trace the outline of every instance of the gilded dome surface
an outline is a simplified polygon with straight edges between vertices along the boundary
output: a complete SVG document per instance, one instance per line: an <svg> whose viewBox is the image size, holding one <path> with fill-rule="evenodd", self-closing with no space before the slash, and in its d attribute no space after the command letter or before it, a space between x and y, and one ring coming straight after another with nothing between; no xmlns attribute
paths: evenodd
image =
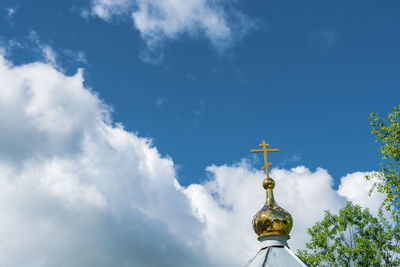
<svg viewBox="0 0 400 267"><path fill-rule="evenodd" d="M266 190L267 197L266 202L262 208L257 213L253 219L253 228L257 235L259 240L266 236L280 235L289 238L289 234L291 230L293 225L293 221L291 215L287 211L282 208L275 202L272 189L273 190L275 183L272 178L266 178L263 182L263 186Z"/></svg>

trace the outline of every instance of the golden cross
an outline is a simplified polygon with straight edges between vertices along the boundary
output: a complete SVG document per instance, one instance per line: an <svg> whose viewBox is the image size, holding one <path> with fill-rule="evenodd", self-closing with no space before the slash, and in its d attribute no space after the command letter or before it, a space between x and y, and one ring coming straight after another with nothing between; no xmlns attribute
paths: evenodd
<svg viewBox="0 0 400 267"><path fill-rule="evenodd" d="M260 144L258 145L264 149L251 149L251 152L264 152L264 157L265 165L261 168L264 170L265 168L267 178L271 178L269 176L269 167L271 164L271 162L268 162L267 156L267 152L279 152L279 149L267 149L268 146L269 148L269 144L266 144L265 140L263 140L262 144Z"/></svg>

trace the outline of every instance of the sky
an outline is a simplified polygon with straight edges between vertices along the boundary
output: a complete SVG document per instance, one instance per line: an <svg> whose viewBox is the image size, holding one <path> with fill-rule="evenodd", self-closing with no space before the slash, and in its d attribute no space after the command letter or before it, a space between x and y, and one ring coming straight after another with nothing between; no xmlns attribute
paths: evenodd
<svg viewBox="0 0 400 267"><path fill-rule="evenodd" d="M275 195L278 203L293 215L294 226L289 243L293 249L303 248L307 240L306 229L322 217L325 209L336 211L349 200L375 211L384 196L379 194L367 195L370 185L363 177L379 168L380 155L368 119L370 112L388 113L399 101L400 4L395 1L348 1L144 0L16 1L3 0L0 4L0 179L1 188L0 262L2 266L227 266L241 266L256 252L259 245L251 228L251 218L266 200L262 187L261 156L249 153L264 139L281 152L271 154L272 168L271 175L276 181Z"/></svg>

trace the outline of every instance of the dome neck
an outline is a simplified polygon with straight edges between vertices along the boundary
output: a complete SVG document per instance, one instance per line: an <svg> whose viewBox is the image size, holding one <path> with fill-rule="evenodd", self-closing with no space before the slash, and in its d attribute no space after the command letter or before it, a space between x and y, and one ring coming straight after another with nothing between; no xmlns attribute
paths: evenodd
<svg viewBox="0 0 400 267"><path fill-rule="evenodd" d="M266 188L266 202L267 206L271 206L276 205L276 203L274 197L273 190L272 188L268 188L267 190Z"/></svg>

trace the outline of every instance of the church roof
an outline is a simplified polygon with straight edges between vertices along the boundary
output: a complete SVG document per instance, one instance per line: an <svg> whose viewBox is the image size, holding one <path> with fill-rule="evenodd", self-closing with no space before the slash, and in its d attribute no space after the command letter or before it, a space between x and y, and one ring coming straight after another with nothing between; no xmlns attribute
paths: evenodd
<svg viewBox="0 0 400 267"><path fill-rule="evenodd" d="M286 241L279 236L274 237L269 237L265 240L262 241L262 247L255 257L250 260L246 267L275 267L279 266L290 267L307 267L288 247Z"/></svg>

